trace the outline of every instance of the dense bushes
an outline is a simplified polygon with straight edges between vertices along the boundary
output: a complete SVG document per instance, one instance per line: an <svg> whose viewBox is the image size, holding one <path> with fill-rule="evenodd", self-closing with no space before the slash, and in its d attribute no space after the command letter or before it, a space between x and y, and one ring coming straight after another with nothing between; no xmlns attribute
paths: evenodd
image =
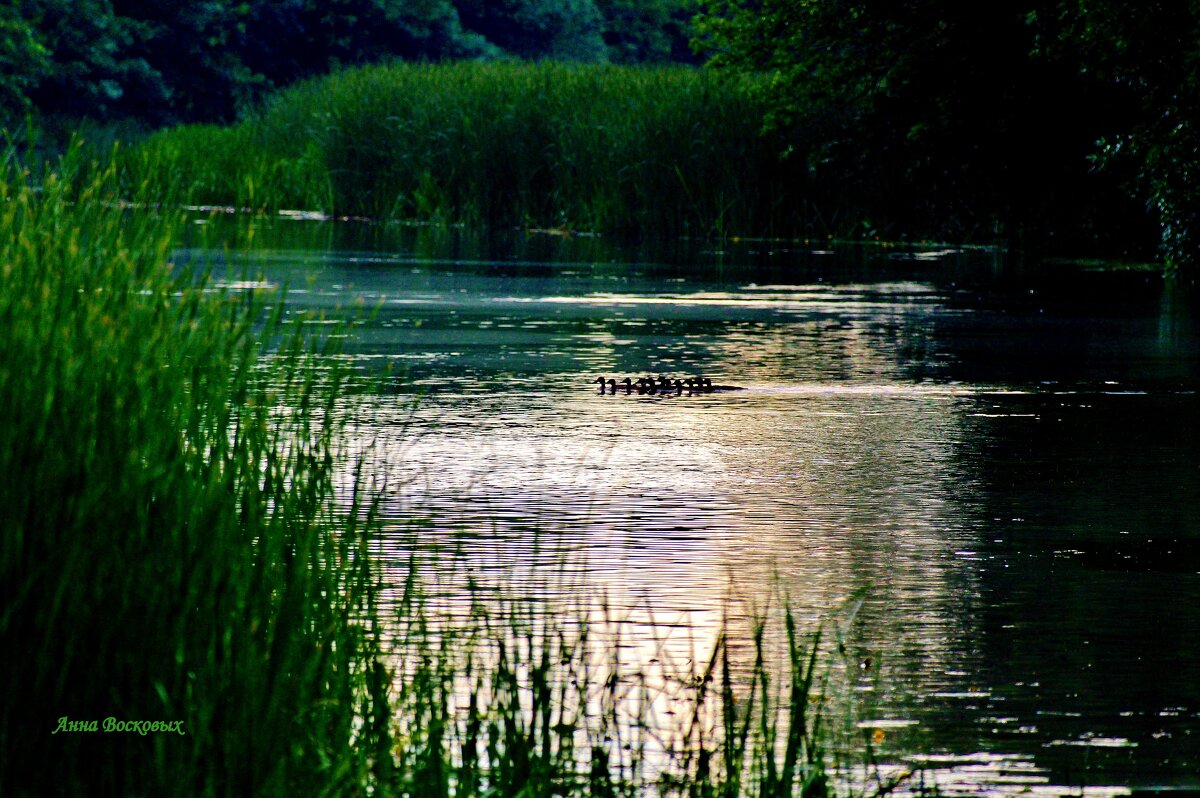
<svg viewBox="0 0 1200 798"><path fill-rule="evenodd" d="M1132 17L1126 4L1106 1L1028 0L1013 4L950 4L929 0L876 4L845 0L704 0L698 26L700 42L712 56L711 63L763 76L772 120L796 124L798 149L822 182L843 183L870 215L908 230L938 223L967 231L990 227L1016 248L1035 253L1086 254L1113 257L1153 257L1155 237L1167 267L1195 272L1200 265L1200 205L1197 92L1200 75L1195 43L1200 32L1200 12L1194 2L1154 3Z"/></svg>

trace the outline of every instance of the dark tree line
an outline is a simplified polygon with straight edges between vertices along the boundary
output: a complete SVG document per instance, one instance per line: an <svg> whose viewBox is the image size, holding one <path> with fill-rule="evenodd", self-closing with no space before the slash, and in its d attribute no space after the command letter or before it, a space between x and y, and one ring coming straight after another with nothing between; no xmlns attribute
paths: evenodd
<svg viewBox="0 0 1200 798"><path fill-rule="evenodd" d="M803 159L812 178L811 200L815 207L850 207L868 229L963 239L1002 236L1019 248L1146 256L1145 241L1155 239L1169 268L1197 272L1200 259L1200 0L1018 0L1012 3L958 3L936 0L301 0L0 0L0 121L12 124L27 111L105 121L130 118L152 125L201 121L228 122L275 88L343 66L393 59L521 58L626 63L694 61L693 44L712 65L766 73L772 125L792 142L787 158Z"/></svg>
<svg viewBox="0 0 1200 798"><path fill-rule="evenodd" d="M931 230L955 223L964 233L991 226L1021 248L1054 248L1056 236L1107 254L1135 249L1154 227L1168 268L1196 272L1200 260L1200 1L1158 0L1135 4L1108 0L1022 0L1012 3L954 3L937 0L705 0L698 35L715 64L770 73L774 125L795 127L796 157L807 158L811 168L905 230Z"/></svg>
<svg viewBox="0 0 1200 798"><path fill-rule="evenodd" d="M10 123L31 107L45 113L105 120L132 118L152 124L230 120L270 90L338 67L392 59L435 60L462 58L548 58L594 62L639 63L691 59L688 0L188 0L0 0L0 113Z"/></svg>

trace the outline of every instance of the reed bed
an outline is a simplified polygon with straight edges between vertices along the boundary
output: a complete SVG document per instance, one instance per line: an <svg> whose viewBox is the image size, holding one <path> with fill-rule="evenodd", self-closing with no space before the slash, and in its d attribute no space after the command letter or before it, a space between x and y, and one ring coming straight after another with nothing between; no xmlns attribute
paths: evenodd
<svg viewBox="0 0 1200 798"><path fill-rule="evenodd" d="M299 208L366 217L659 236L795 233L810 225L803 158L781 159L786 144L780 135L763 135L764 107L759 79L697 69L467 62L437 65L399 63L348 70L294 86L276 96L259 112L233 128L185 127L161 132L135 148L124 163L131 185L181 174L193 186L192 201L272 209Z"/></svg>
<svg viewBox="0 0 1200 798"><path fill-rule="evenodd" d="M125 210L113 168L83 161L75 149L56 168L32 172L9 163L0 179L0 336L0 529L4 530L0 562L2 673L7 688L0 700L0 792L6 795L285 795L351 792L367 781L375 752L372 728L359 722L374 707L369 678L376 651L368 612L374 583L363 548L369 506L331 501L340 415L333 404L342 378L315 344L285 322L279 297L221 287L199 270L172 267L171 253L180 220L172 214ZM166 723L168 731L121 730L129 722Z"/></svg>

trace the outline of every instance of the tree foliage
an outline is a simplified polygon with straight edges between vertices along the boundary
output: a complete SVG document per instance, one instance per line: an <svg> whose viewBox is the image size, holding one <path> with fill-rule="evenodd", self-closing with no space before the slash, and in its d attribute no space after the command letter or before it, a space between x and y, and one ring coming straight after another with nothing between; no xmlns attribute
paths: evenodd
<svg viewBox="0 0 1200 798"><path fill-rule="evenodd" d="M852 185L871 210L904 229L953 235L993 227L1018 246L1038 249L1082 233L1099 245L1124 246L1145 226L1139 207L1116 194L1134 171L1140 175L1136 197L1157 212L1168 264L1185 265L1194 250L1196 193L1197 1L1158 0L1133 10L1115 0L1025 0L1017 3L951 4L926 0L895 0L872 3L839 0L705 0L698 25L698 42L716 65L770 73L772 125L794 125L796 147L814 169Z"/></svg>
<svg viewBox="0 0 1200 798"><path fill-rule="evenodd" d="M32 0L21 5L23 21L34 31L36 45L47 54L47 68L31 83L30 98L38 107L67 110L79 116L108 116L117 110L131 87L153 82L153 72L144 61L129 53L130 46L139 35L136 21L115 16L110 0L77 0L71 3L60 0Z"/></svg>
<svg viewBox="0 0 1200 798"><path fill-rule="evenodd" d="M40 41L29 21L20 15L12 5L0 7L0 118L12 116L26 110L29 105L29 91L46 77L50 69L49 51Z"/></svg>
<svg viewBox="0 0 1200 798"><path fill-rule="evenodd" d="M604 20L603 37L611 62L630 64L652 62L691 62L696 60L690 46L692 7L690 3L682 3L677 0L596 0L596 6Z"/></svg>
<svg viewBox="0 0 1200 798"><path fill-rule="evenodd" d="M464 27L482 34L505 51L523 58L547 58L588 62L604 60L606 56L602 32L602 20L593 0L459 0L456 4Z"/></svg>
<svg viewBox="0 0 1200 798"><path fill-rule="evenodd" d="M1127 169L1137 174L1132 188L1146 201L1160 226L1162 254L1169 270L1200 273L1200 3L1195 0L1152 0L1134 7L1112 0L1062 0L1030 17L1040 32L1040 53L1069 62L1091 82L1106 86L1120 115L1099 139L1095 162L1108 169Z"/></svg>
<svg viewBox="0 0 1200 798"><path fill-rule="evenodd" d="M106 120L133 118L157 125L192 121L229 121L269 91L340 67L395 59L424 60L510 57L622 63L689 59L688 0L284 0L197 0L181 3L170 0L11 0L0 8L0 120L10 124L31 105L50 114Z"/></svg>

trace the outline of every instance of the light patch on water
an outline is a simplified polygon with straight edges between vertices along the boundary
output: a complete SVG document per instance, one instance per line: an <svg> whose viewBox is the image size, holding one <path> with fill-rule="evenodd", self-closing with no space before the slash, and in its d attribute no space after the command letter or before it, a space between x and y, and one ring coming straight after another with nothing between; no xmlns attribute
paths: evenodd
<svg viewBox="0 0 1200 798"><path fill-rule="evenodd" d="M1035 413L986 413L979 412L969 414L977 418L1039 418L1039 415Z"/></svg>
<svg viewBox="0 0 1200 798"><path fill-rule="evenodd" d="M909 796L934 795L960 797L1008 798L1012 796L1028 796L1034 798L1064 798L1068 796L1087 798L1114 798L1131 794L1129 787L1109 785L1070 786L1053 784L1046 769L1038 766L1024 755L1010 753L978 752L963 754L931 754L909 756L912 774L902 782L894 794Z"/></svg>
<svg viewBox="0 0 1200 798"><path fill-rule="evenodd" d="M210 284L210 288L215 291L226 290L240 291L259 290L274 290L278 288L278 284L265 280L213 280Z"/></svg>
<svg viewBox="0 0 1200 798"><path fill-rule="evenodd" d="M877 283L801 284L773 284L761 285L753 283L742 286L739 290L784 293L784 292L828 294L833 293L863 293L875 295L935 295L939 293L932 284L917 282L882 282Z"/></svg>
<svg viewBox="0 0 1200 798"><path fill-rule="evenodd" d="M1010 391L1002 391L986 386L954 384L918 384L886 383L852 384L810 383L812 384L782 384L745 386L766 393L793 395L847 396L880 397L961 397L1015 393Z"/></svg>
<svg viewBox="0 0 1200 798"><path fill-rule="evenodd" d="M1064 746L1106 748L1130 748L1137 747L1137 743L1121 737L1085 737L1079 739L1069 740L1053 740L1046 744L1049 747Z"/></svg>
<svg viewBox="0 0 1200 798"><path fill-rule="evenodd" d="M958 692L936 692L929 694L933 697L952 699L986 699L991 697L991 693L982 691L960 691Z"/></svg>
<svg viewBox="0 0 1200 798"><path fill-rule="evenodd" d="M673 307L714 307L780 311L785 310L830 313L840 311L895 311L897 298L882 294L822 290L815 287L808 291L782 294L749 294L741 292L697 292L685 294L630 294L599 292L583 295L532 297L498 297L493 301L522 304L578 305L608 307L668 306Z"/></svg>
<svg viewBox="0 0 1200 798"><path fill-rule="evenodd" d="M944 249L889 254L889 258L893 260L903 260L925 262L930 262L943 260L947 258L961 254L963 250L959 248L942 248Z"/></svg>

